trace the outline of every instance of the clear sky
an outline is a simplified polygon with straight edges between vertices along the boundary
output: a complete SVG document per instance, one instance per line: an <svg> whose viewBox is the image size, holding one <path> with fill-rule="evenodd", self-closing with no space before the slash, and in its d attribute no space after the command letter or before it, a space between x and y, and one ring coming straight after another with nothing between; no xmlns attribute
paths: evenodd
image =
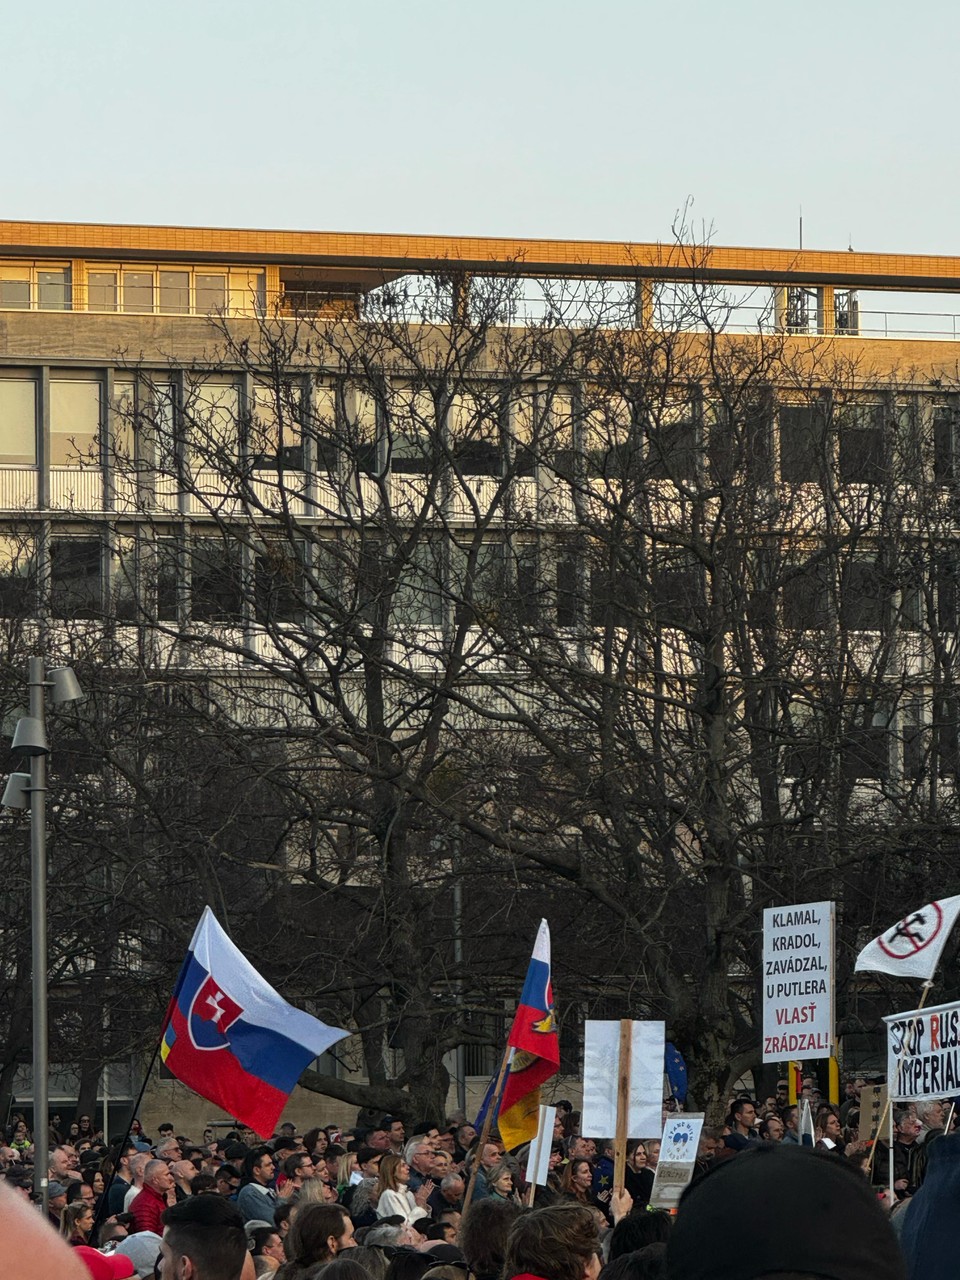
<svg viewBox="0 0 960 1280"><path fill-rule="evenodd" d="M692 219L720 244L797 245L799 206L803 206L805 247L893 251L960 252L958 233L957 91L960 15L955 0L779 0L486 0L468 5L456 0L186 0L0 0L0 218L569 237L642 241L669 238L677 210L692 198Z"/></svg>

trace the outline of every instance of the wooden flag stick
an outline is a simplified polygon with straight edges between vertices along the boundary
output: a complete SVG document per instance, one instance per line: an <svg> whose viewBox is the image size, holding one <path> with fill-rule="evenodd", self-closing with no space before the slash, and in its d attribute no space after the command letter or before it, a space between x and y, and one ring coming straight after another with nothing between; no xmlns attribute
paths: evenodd
<svg viewBox="0 0 960 1280"><path fill-rule="evenodd" d="M632 1044L632 1022L628 1019L622 1019L620 1023L616 1128L614 1151L614 1195L623 1193L625 1181L626 1149L628 1134L630 1099L631 1060Z"/></svg>
<svg viewBox="0 0 960 1280"><path fill-rule="evenodd" d="M512 1047L508 1044L505 1049L493 1093L485 1115L480 1138L475 1149L475 1157L472 1164L471 1172L463 1203L462 1211L464 1215L470 1205L484 1147L488 1140L493 1117L498 1108L508 1067L511 1059Z"/></svg>
<svg viewBox="0 0 960 1280"><path fill-rule="evenodd" d="M890 1141L891 1167L892 1171L892 1145L893 1141L892 1114L892 1105L891 1100L894 1083L893 1079L887 1081L887 1100L878 1125L876 1139L871 1146L868 1158L867 1169L868 1178L872 1175L874 1155L882 1134L889 1110L891 1113L891 1137ZM922 1010L928 995L933 986L933 981L924 981L922 994L917 1007L917 1011ZM891 1173L891 1192L892 1190L892 1172Z"/></svg>

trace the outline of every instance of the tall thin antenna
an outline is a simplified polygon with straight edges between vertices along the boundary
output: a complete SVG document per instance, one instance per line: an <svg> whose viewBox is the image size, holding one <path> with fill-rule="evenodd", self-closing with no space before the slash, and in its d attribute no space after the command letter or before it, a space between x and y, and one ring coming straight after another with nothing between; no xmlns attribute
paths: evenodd
<svg viewBox="0 0 960 1280"><path fill-rule="evenodd" d="M799 207L799 247L801 251L803 248L803 219L802 204Z"/></svg>

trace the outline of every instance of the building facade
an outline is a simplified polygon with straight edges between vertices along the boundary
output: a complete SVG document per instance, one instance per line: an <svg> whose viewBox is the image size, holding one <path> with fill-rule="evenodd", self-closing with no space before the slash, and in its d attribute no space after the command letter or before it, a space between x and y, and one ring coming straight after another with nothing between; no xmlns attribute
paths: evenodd
<svg viewBox="0 0 960 1280"><path fill-rule="evenodd" d="M743 1035L728 978L747 953L723 922L750 917L765 894L844 898L851 938L871 920L870 866L895 895L953 862L958 761L957 322L960 259L914 255L2 222L0 233L0 606L10 625L10 659L31 640L81 663L100 654L175 705L257 740L250 776L284 775L268 858L211 834L205 847L283 881L284 892L354 890L357 922L391 889L393 841L406 840L395 892L453 890L463 847L493 882L508 863L538 893L553 874L640 937L669 894L703 924L714 976L691 990L700 961L693 941L670 966L645 953L639 989L621 964L615 991L674 1011L682 1039L724 1022L728 1057ZM468 1074L437 1003L462 1000L465 920L451 906L437 967L391 1011L390 974L418 965L418 942L380 958L361 1001L332 963L315 997L328 1017L350 1017L377 992L366 1042L332 1070L339 1078L406 1080L426 1028L443 1027L436 1050L454 1078ZM477 1040L494 1010L473 990ZM139 850L172 845L158 818ZM870 1019L855 1001L847 1010L851 1036ZM578 997L584 1010L607 986L586 982ZM880 822L889 860L870 863ZM251 824L238 801L231 821Z"/></svg>

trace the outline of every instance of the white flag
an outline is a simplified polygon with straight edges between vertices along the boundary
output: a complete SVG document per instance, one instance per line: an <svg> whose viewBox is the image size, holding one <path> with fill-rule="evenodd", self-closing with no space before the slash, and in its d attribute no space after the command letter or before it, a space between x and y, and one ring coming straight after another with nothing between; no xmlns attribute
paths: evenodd
<svg viewBox="0 0 960 1280"><path fill-rule="evenodd" d="M815 1144L816 1138L814 1122L811 1107L808 1099L803 1098L800 1104L798 1129L801 1145L812 1148Z"/></svg>
<svg viewBox="0 0 960 1280"><path fill-rule="evenodd" d="M855 970L877 971L904 977L912 977L928 980L932 978L944 946L960 912L960 895L931 903L913 912L867 945L856 958Z"/></svg>

